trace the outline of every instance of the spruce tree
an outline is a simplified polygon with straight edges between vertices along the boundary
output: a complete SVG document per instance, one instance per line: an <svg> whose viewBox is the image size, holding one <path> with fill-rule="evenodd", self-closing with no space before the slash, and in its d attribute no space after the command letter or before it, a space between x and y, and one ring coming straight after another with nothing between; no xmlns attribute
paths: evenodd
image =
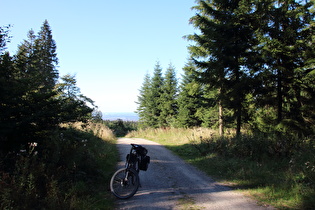
<svg viewBox="0 0 315 210"><path fill-rule="evenodd" d="M150 110L151 115L150 122L150 126L155 127L159 127L160 123L161 109L161 97L163 93L163 89L164 79L162 73L162 69L159 63L160 62L157 62L154 69L153 75L151 81L151 89L148 104L148 110Z"/></svg>
<svg viewBox="0 0 315 210"><path fill-rule="evenodd" d="M23 110L26 110L23 95L25 94L26 84L20 80L20 76L19 72L15 67L13 59L8 52L5 52L5 47L7 43L9 38L8 33L8 28L0 28L0 102L1 100L0 107L0 149L4 151L9 151L13 149L18 147L23 141L24 136L21 138L21 127L23 127L22 122L28 120L23 118Z"/></svg>
<svg viewBox="0 0 315 210"><path fill-rule="evenodd" d="M10 41L9 31L10 27L10 25L6 26L4 26L0 27L0 54L1 56L4 52L6 48L6 44Z"/></svg>
<svg viewBox="0 0 315 210"><path fill-rule="evenodd" d="M162 94L160 99L161 101L160 107L161 109L161 113L159 119L159 127L163 127L174 126L175 122L175 120L178 110L177 100L178 88L178 84L176 76L175 68L170 64L165 73L164 80L164 81L162 89Z"/></svg>
<svg viewBox="0 0 315 210"><path fill-rule="evenodd" d="M314 91L314 77L311 75L314 70L314 13L310 10L314 9L314 4L310 1L301 1L290 0L286 1L272 1L264 5L266 9L264 14L265 20L257 35L260 41L259 49L263 59L264 67L257 75L262 82L261 87L256 93L262 96L260 100L260 105L273 106L276 111L276 121L273 122L274 126L278 125L281 130L286 129L297 132L309 133L310 127L310 118L306 118L309 109L314 110L310 103L311 95ZM304 105L310 105L308 109L305 109Z"/></svg>
<svg viewBox="0 0 315 210"><path fill-rule="evenodd" d="M21 110L24 106L22 96L24 92L24 87L22 83L17 79L18 77L17 71L14 66L14 61L8 52L5 51L7 42L9 41L9 34L8 27L0 28L0 102L1 100L0 107L0 150L6 152L11 150L19 145L21 141L16 141L17 137L21 134L17 128L21 121Z"/></svg>
<svg viewBox="0 0 315 210"><path fill-rule="evenodd" d="M76 84L75 78L70 76L62 78L64 82L56 87L56 83L58 76L58 72L56 69L57 59L55 51L56 47L54 40L52 38L51 31L47 21L45 21L37 37L32 29L28 32L28 38L18 47L18 51L16 55L12 57L8 53L4 51L6 43L9 37L6 30L0 28L0 122L0 150L6 151L19 150L21 145L25 146L30 142L36 142L40 145L46 139L50 132L54 132L60 123L64 122L83 121L89 119L91 113L95 107L92 100L81 94Z"/></svg>
<svg viewBox="0 0 315 210"><path fill-rule="evenodd" d="M56 96L55 85L58 74L55 66L57 61L56 54L54 54L55 47L47 21L46 20L37 37L32 29L28 34L28 39L23 42L18 48L18 52L14 58L14 68L16 72L16 80L18 81L18 85L16 87L18 93L14 96L19 100L18 107L14 108L18 115L14 118L16 122L15 132L15 136L12 137L12 141L18 146L20 144L25 144L30 141L34 141L41 142L45 133L55 128L59 123L58 113L60 110L60 104ZM46 36L41 36L41 34L46 34ZM23 137L20 137L23 132Z"/></svg>
<svg viewBox="0 0 315 210"><path fill-rule="evenodd" d="M56 51L56 44L52 36L52 33L49 25L47 20L45 20L35 40L34 47L34 53L36 64L35 64L42 77L42 84L48 91L53 89L56 83L59 76L58 75L58 71L56 70L56 66L58 62Z"/></svg>
<svg viewBox="0 0 315 210"><path fill-rule="evenodd" d="M20 79L27 80L33 80L33 82L29 81L25 81L25 83L29 83L29 87L27 88L32 88L37 89L39 85L38 86L38 81L40 81L40 76L35 66L35 57L34 52L35 48L35 44L34 44L36 37L33 30L32 29L28 31L27 38L29 39L24 40L22 44L18 46L18 50L16 55L15 56L15 68L17 68L19 72L19 75Z"/></svg>
<svg viewBox="0 0 315 210"><path fill-rule="evenodd" d="M79 87L77 87L77 82L74 75L67 74L61 77L61 82L56 85L56 88L58 93L57 98L59 106L59 110L56 110L56 114L59 118L59 122L73 122L80 121L84 122L90 119L92 112L97 108L94 104L94 101L87 97L81 94Z"/></svg>
<svg viewBox="0 0 315 210"><path fill-rule="evenodd" d="M0 150L8 150L15 146L15 142L11 141L13 137L17 132L16 127L20 119L19 115L21 103L21 97L20 99L21 94L19 90L21 90L19 82L16 79L16 72L13 66L13 60L9 53L5 52L2 56L0 53L0 102L1 100L0 107Z"/></svg>
<svg viewBox="0 0 315 210"><path fill-rule="evenodd" d="M140 93L138 97L138 99L136 103L138 104L137 111L139 118L140 126L143 127L148 127L152 124L150 124L152 116L151 110L149 110L150 99L151 95L151 79L149 74L147 73L144 78L143 84L142 85L139 91Z"/></svg>
<svg viewBox="0 0 315 210"><path fill-rule="evenodd" d="M202 99L203 95L202 90L202 86L196 79L197 76L195 75L196 69L193 63L190 60L183 69L184 73L182 77L178 99L178 112L177 123L179 127L186 127L184 128L190 127L199 126L201 125L201 121L197 114L198 110L200 110L202 106Z"/></svg>
<svg viewBox="0 0 315 210"><path fill-rule="evenodd" d="M252 26L251 14L256 11L250 1L244 0L233 1L219 0L206 0L208 1L198 0L198 5L194 7L198 12L195 16L191 18L191 23L200 30L200 34L188 35L188 39L194 41L195 45L189 47L190 52L196 65L200 68L204 70L201 76L204 82L208 84L213 88L218 90L218 94L219 114L223 110L222 106L229 106L234 110L236 123L236 134L240 134L243 106L242 106L247 90L247 74L249 64L247 58L251 56L251 48L254 43L253 35L254 29ZM223 118L221 115L219 119Z"/></svg>

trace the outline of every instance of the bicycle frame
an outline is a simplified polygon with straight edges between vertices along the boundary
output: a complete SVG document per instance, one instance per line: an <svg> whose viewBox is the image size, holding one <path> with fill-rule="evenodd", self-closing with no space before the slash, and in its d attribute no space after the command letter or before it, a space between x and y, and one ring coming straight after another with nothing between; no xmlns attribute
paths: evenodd
<svg viewBox="0 0 315 210"><path fill-rule="evenodd" d="M132 146L129 153L126 157L126 159L125 168L127 169L133 168L138 174L139 172L139 168L140 154L138 154L137 149L138 147L139 149L140 145L132 144L131 144ZM128 169L127 171L125 179L127 179L128 175Z"/></svg>

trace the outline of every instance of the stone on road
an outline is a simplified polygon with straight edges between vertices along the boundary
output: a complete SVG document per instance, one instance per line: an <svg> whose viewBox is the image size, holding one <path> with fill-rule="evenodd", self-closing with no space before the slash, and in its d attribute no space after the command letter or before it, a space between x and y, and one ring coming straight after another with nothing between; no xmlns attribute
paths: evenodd
<svg viewBox="0 0 315 210"><path fill-rule="evenodd" d="M157 143L145 139L129 138L120 138L117 142L117 146L120 154L121 162L119 162L119 168L124 167L126 156L129 152L131 147L131 143L142 145L148 149L148 154L151 158L151 162L147 171L140 171L139 176L140 176L141 186L134 196L125 200L117 200L118 209L205 209L223 209L227 210L234 209L266 209L266 207L260 206L253 200L229 188L218 183L191 165L186 163L163 146Z"/></svg>

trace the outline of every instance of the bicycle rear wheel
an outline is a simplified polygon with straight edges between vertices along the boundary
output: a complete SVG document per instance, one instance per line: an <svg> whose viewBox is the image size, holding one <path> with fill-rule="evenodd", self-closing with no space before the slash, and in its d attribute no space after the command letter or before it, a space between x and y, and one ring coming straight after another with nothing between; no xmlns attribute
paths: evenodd
<svg viewBox="0 0 315 210"><path fill-rule="evenodd" d="M131 169L122 168L115 172L111 179L110 184L110 188L112 193L117 197L121 199L126 199L132 197L137 191L140 183L138 174L134 169L130 168Z"/></svg>

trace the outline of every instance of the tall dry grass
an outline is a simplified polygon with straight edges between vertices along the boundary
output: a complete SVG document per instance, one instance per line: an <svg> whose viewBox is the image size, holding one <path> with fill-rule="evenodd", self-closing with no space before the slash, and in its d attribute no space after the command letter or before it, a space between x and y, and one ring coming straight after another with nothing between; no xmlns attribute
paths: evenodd
<svg viewBox="0 0 315 210"><path fill-rule="evenodd" d="M219 135L218 131L210 128L202 128L200 127L196 128L154 128L140 129L136 131L132 131L125 136L131 138L136 137L145 138L149 140L153 140L165 145L179 145L191 143L199 143L204 139L209 139L211 138ZM226 132L226 135L230 135L234 132L230 130Z"/></svg>
<svg viewBox="0 0 315 210"><path fill-rule="evenodd" d="M86 132L90 132L94 134L96 136L104 140L111 140L116 139L115 135L114 135L113 131L103 124L101 123L87 122L89 123L77 122L73 122L75 123L62 124L61 127L69 127Z"/></svg>

